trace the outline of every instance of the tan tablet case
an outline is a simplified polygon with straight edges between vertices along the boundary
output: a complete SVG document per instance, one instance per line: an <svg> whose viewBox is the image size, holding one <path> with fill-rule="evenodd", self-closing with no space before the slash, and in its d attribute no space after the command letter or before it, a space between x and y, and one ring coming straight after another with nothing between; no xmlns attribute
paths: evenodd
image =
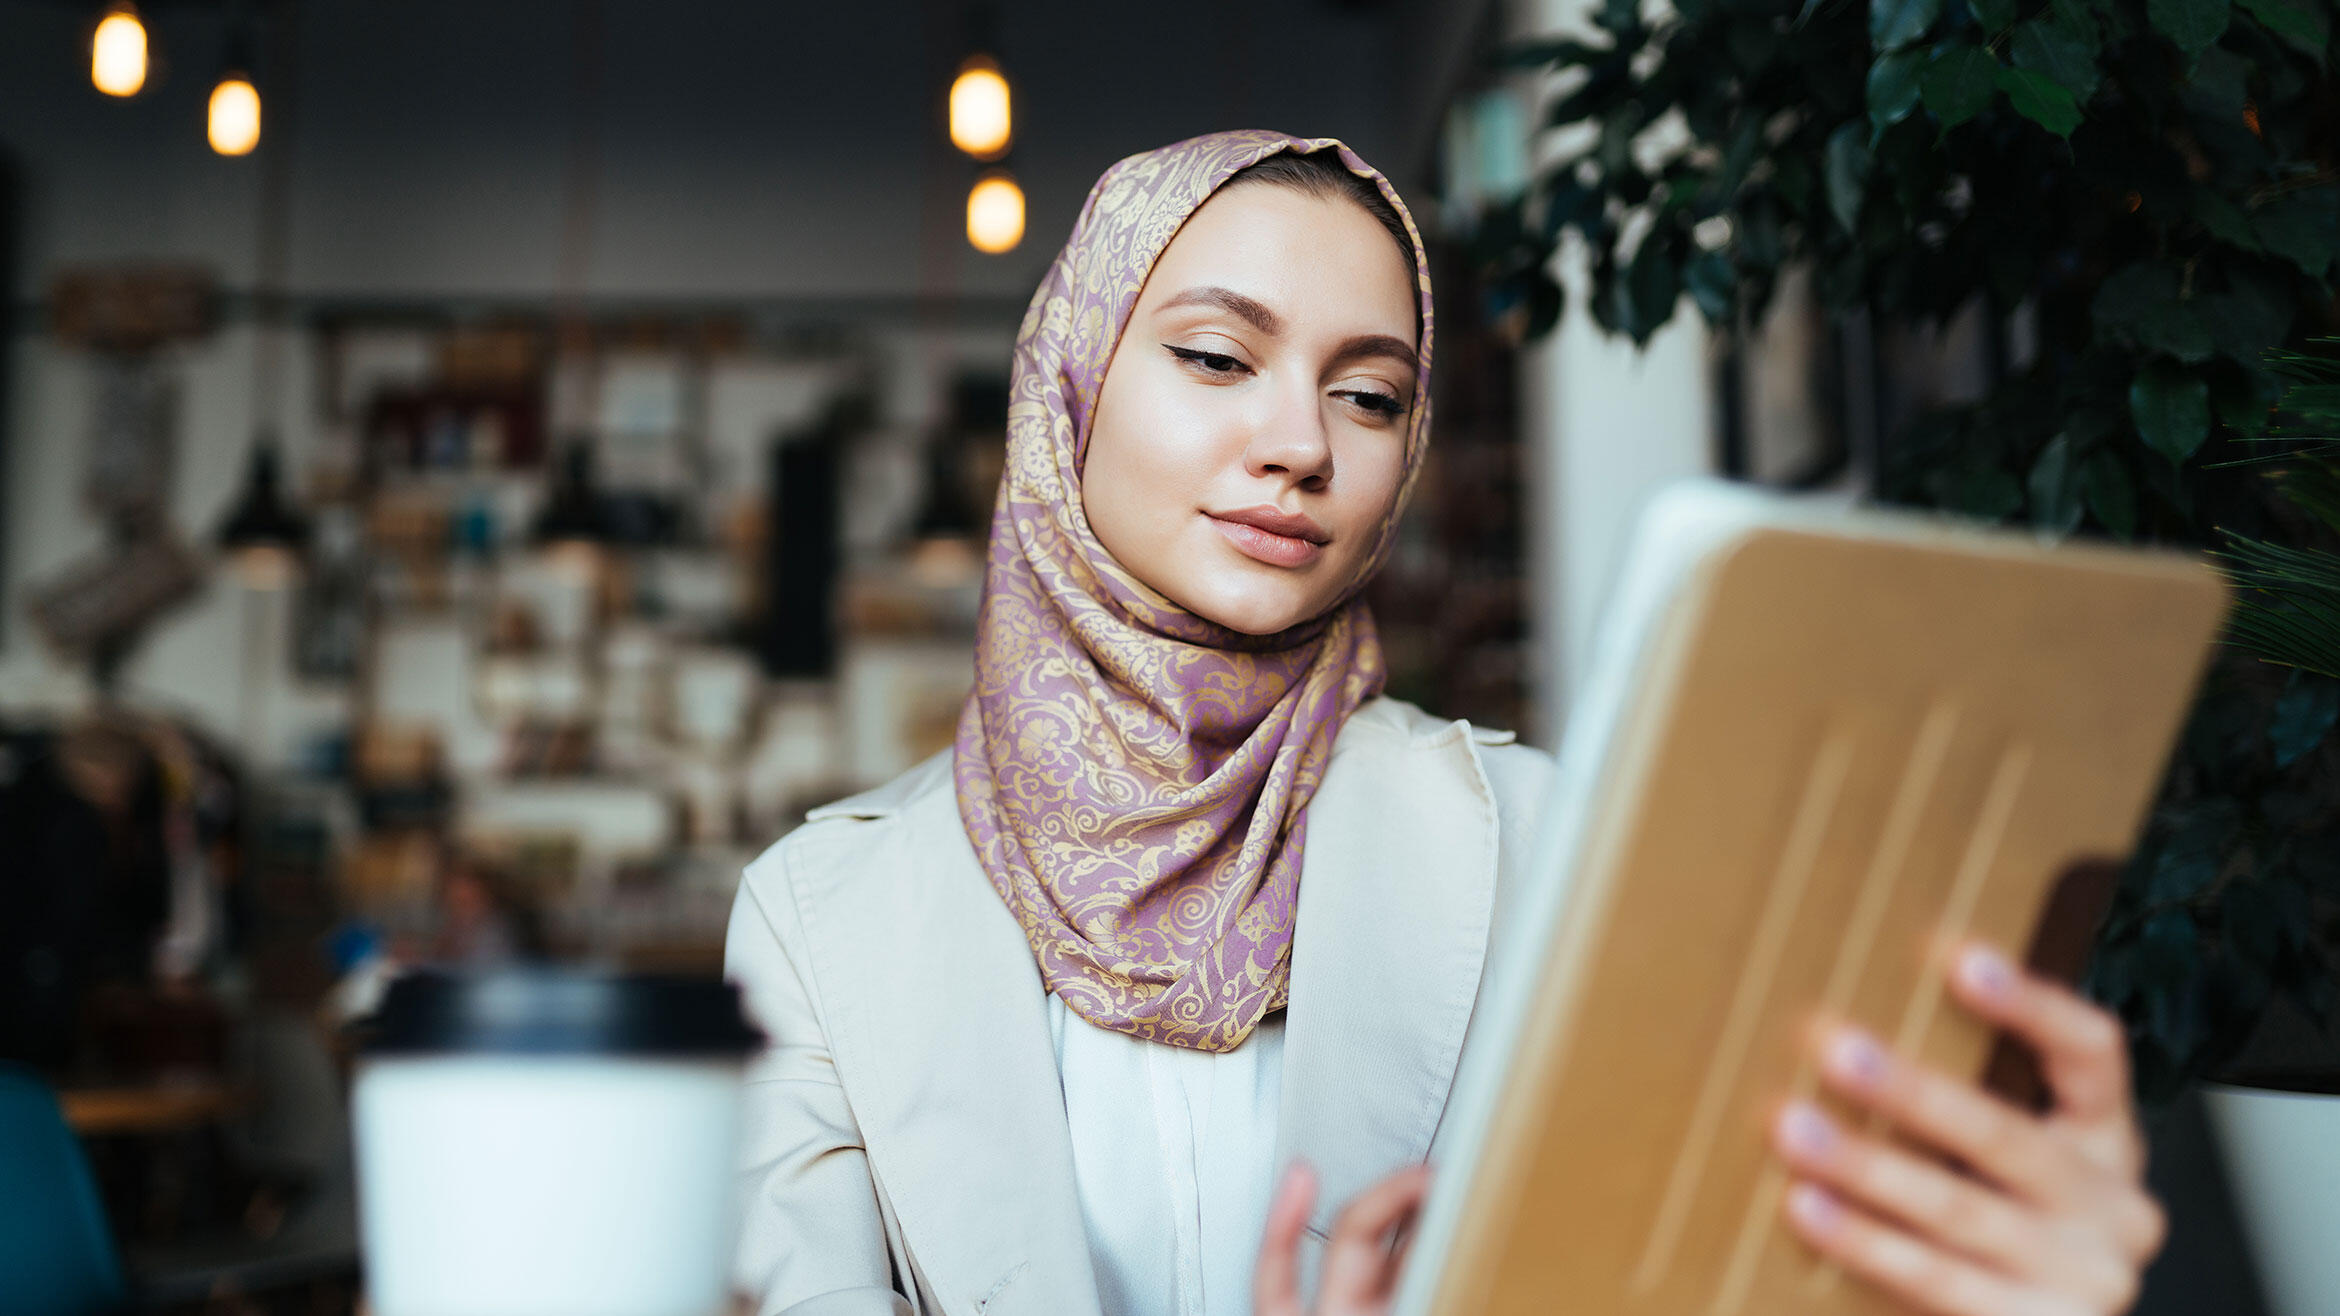
<svg viewBox="0 0 2340 1316"><path fill-rule="evenodd" d="M1410 1282L1400 1310L1454 1316L1563 1312L1580 1316L1825 1316L1890 1310L1876 1294L1821 1265L1782 1225L1784 1178L1763 1131L1781 1098L1817 1089L1796 1034L1815 1014L1848 1017L1951 1072L1980 1072L1991 1037L1942 992L1939 946L1965 934L2021 949L2053 880L2077 860L2125 855L2134 841L2225 604L2216 575L2190 558L2103 548L2046 548L2018 535L1919 532L1883 536L1755 526L1708 554L1651 628L1635 693L1622 704L1573 854L1574 873L1518 1013L1516 1043L1463 1163L1445 1165L1423 1234L1441 1256Z"/></svg>

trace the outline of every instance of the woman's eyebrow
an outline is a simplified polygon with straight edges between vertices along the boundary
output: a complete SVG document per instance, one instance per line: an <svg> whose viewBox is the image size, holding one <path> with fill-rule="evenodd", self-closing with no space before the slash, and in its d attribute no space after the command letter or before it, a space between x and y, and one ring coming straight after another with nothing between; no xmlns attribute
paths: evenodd
<svg viewBox="0 0 2340 1316"><path fill-rule="evenodd" d="M1185 290L1168 299L1162 309L1193 305L1216 306L1244 319L1262 332L1271 335L1280 334L1283 326L1279 316L1259 301L1226 288L1214 286L1201 286Z"/></svg>
<svg viewBox="0 0 2340 1316"><path fill-rule="evenodd" d="M1403 340L1390 335L1370 334L1356 336L1345 340L1334 353L1328 364L1328 368L1364 358L1385 357L1398 361L1410 372L1418 372L1418 358L1415 349Z"/></svg>

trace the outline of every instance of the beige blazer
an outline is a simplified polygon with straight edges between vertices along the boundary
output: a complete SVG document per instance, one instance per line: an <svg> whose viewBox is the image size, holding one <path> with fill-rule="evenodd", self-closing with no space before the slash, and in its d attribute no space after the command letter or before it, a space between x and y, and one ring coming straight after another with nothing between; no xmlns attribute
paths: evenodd
<svg viewBox="0 0 2340 1316"><path fill-rule="evenodd" d="M980 869L958 818L946 752L879 789L822 808L747 868L729 927L727 969L773 1042L748 1072L741 1186L745 1208L736 1279L768 1316L1080 1316L1099 1303L1073 1179L1068 1128L1039 976L1022 934ZM1309 816L1282 1067L1278 1162L1306 1158L1323 1181L1308 1252L1350 1195L1397 1167L1437 1156L1446 1102L1488 964L1489 934L1534 876L1525 867L1552 760L1500 733L1433 719L1399 700L1376 699L1344 725Z"/></svg>

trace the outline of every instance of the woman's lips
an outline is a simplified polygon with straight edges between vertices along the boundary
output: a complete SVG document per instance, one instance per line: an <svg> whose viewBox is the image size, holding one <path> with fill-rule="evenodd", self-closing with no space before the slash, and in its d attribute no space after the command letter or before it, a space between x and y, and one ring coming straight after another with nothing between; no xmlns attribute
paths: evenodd
<svg viewBox="0 0 2340 1316"><path fill-rule="evenodd" d="M1298 567L1313 562L1323 554L1323 545L1298 536L1276 533L1257 526L1206 513L1215 528L1239 551L1256 560L1281 567Z"/></svg>

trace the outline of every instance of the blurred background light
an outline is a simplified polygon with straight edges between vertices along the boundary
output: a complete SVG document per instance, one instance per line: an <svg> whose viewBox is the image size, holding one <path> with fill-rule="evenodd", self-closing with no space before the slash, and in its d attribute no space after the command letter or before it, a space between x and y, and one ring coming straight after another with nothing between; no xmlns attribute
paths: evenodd
<svg viewBox="0 0 2340 1316"><path fill-rule="evenodd" d="M94 86L103 93L118 97L134 96L144 87L148 71L148 34L135 9L126 4L112 7L96 27L91 43L91 75Z"/></svg>
<svg viewBox="0 0 2340 1316"><path fill-rule="evenodd" d="M223 157L248 155L256 146L261 132L261 103L257 90L243 73L231 72L222 77L211 93L208 106L207 134L210 147Z"/></svg>
<svg viewBox="0 0 2340 1316"><path fill-rule="evenodd" d="M978 55L963 65L949 93L949 131L954 147L980 160L994 160L1006 151L1012 136L1011 92L1007 82L992 60Z"/></svg>
<svg viewBox="0 0 2340 1316"><path fill-rule="evenodd" d="M978 180L969 193L967 207L967 232L970 243L978 250L988 254L1001 254L1012 250L1020 243L1025 227L1025 199L1022 190L1011 177L1003 173L992 173Z"/></svg>

